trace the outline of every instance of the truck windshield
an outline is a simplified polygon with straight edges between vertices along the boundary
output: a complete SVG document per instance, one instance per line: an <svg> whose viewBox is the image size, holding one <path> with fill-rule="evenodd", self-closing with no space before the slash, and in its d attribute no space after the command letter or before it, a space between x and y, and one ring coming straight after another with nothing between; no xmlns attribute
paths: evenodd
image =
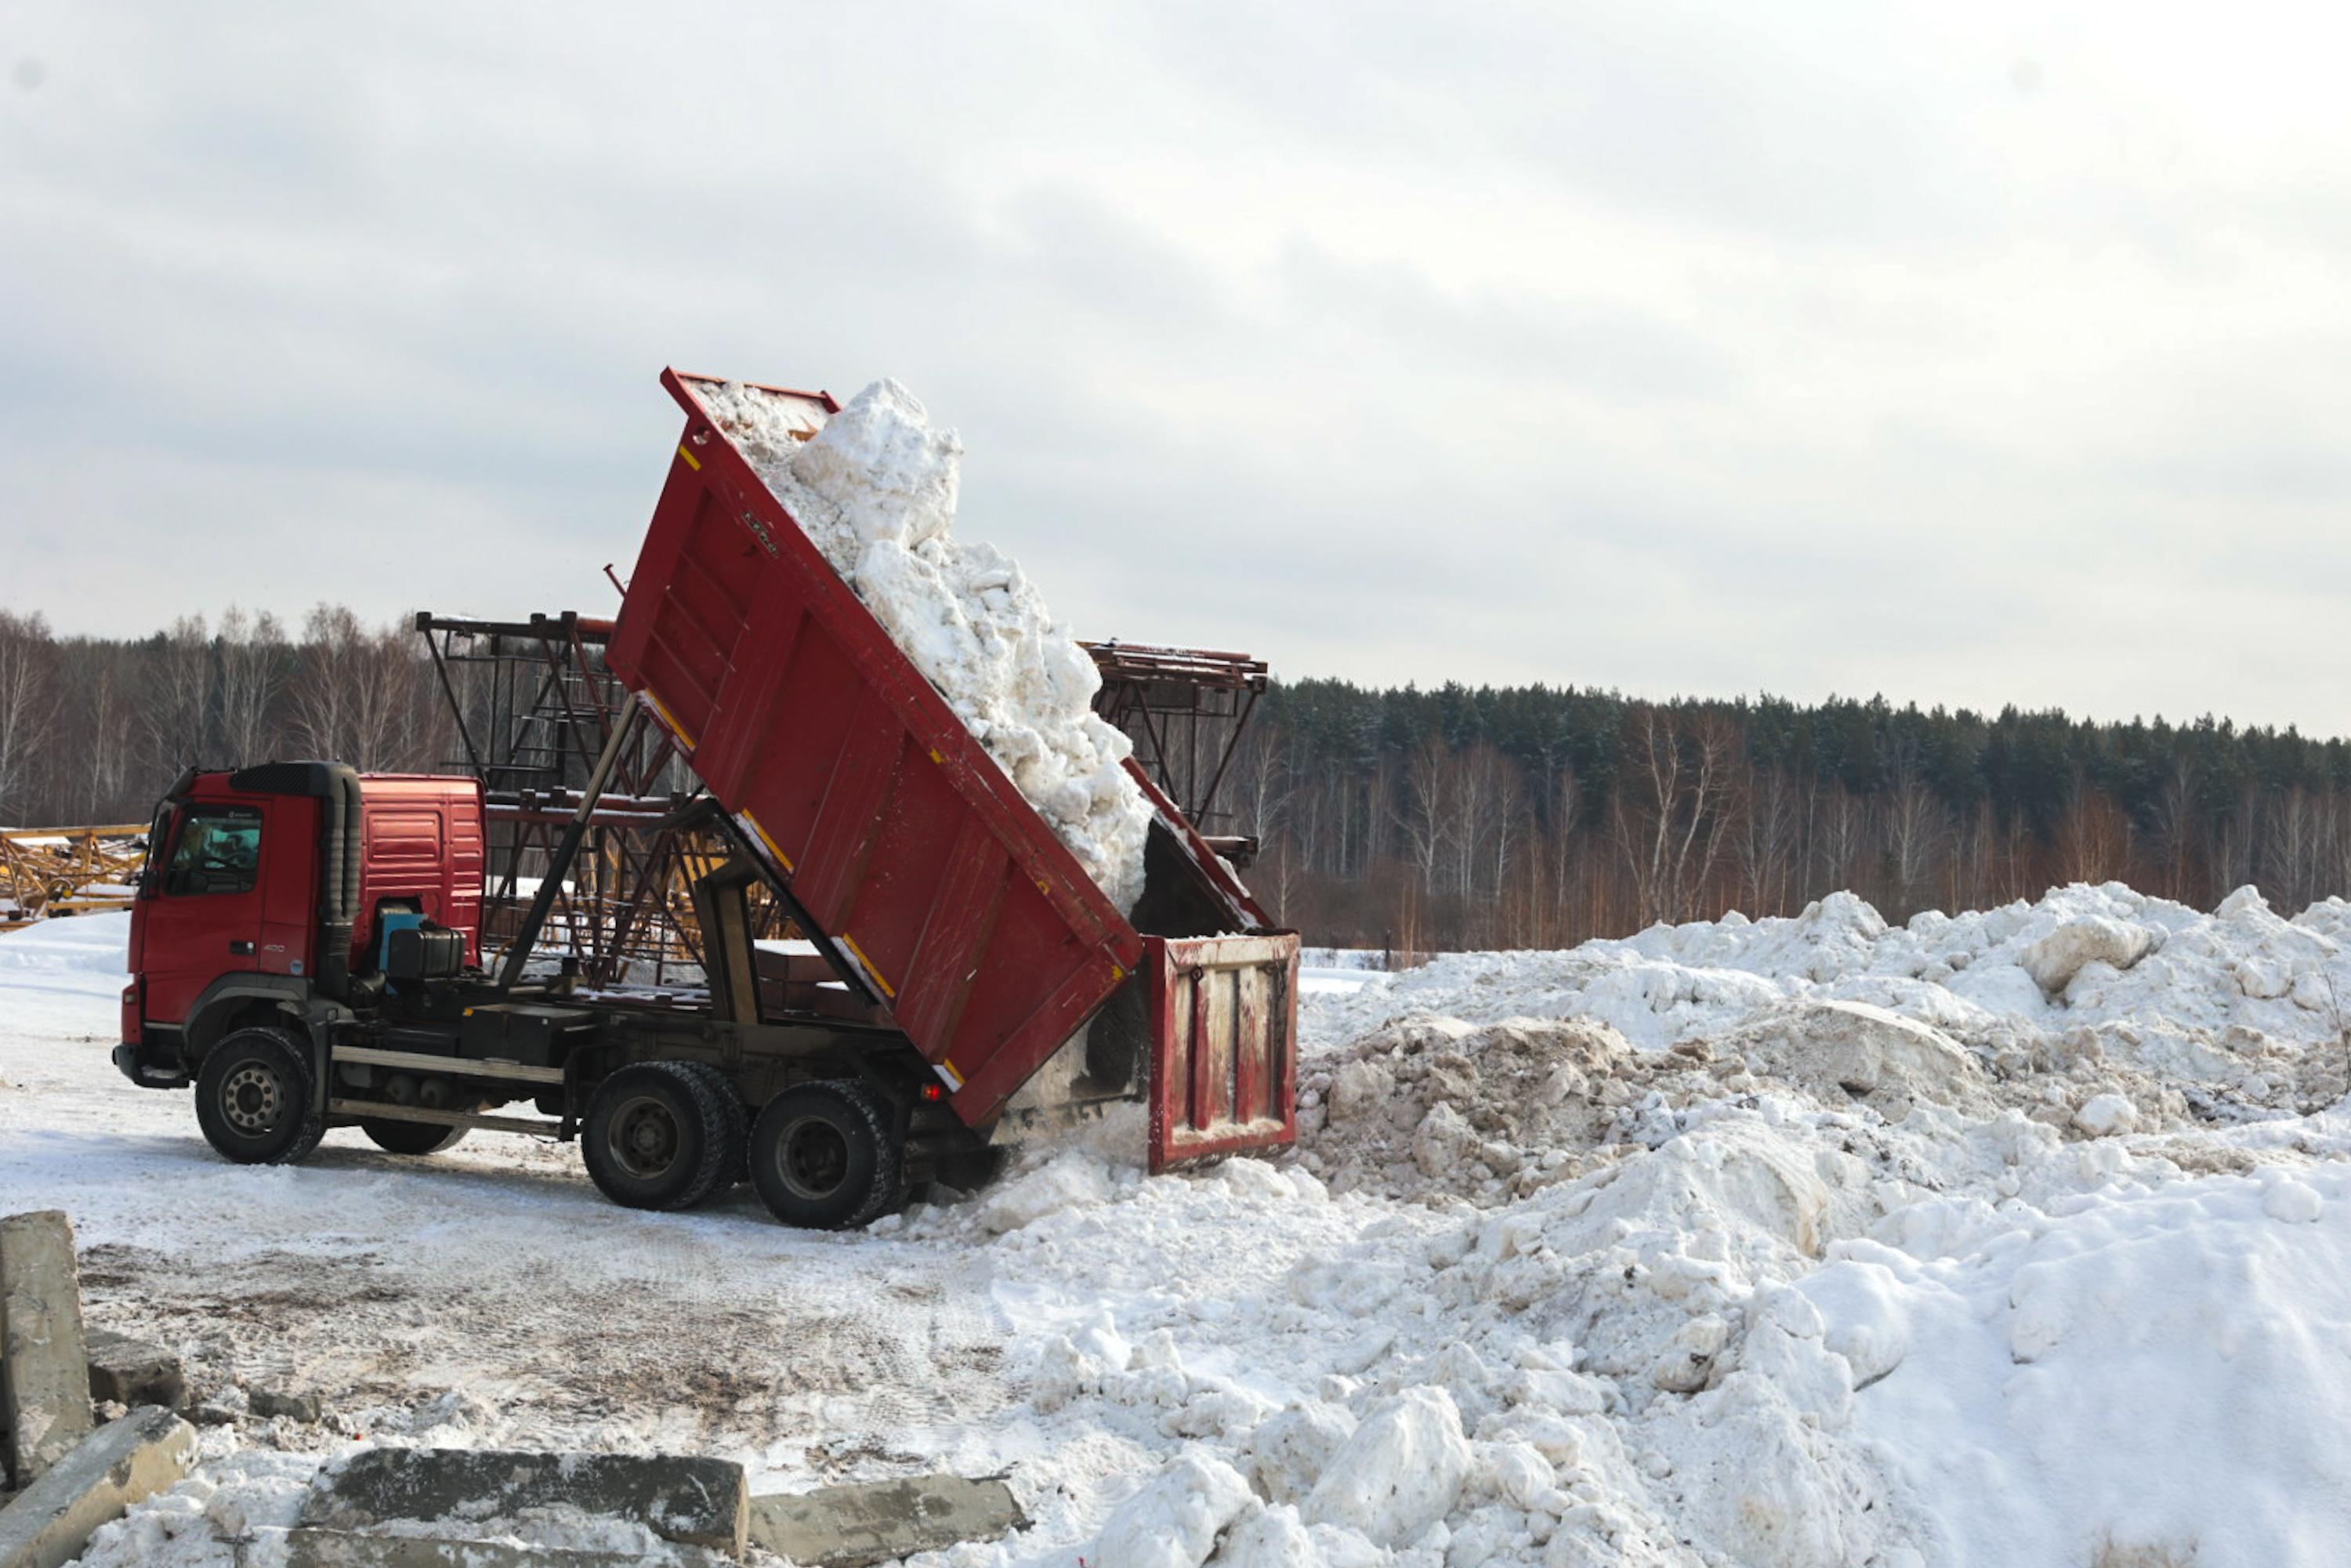
<svg viewBox="0 0 2351 1568"><path fill-rule="evenodd" d="M260 810L252 807L200 805L189 808L183 817L178 842L172 855L165 892L171 896L245 893L256 884L262 821Z"/></svg>

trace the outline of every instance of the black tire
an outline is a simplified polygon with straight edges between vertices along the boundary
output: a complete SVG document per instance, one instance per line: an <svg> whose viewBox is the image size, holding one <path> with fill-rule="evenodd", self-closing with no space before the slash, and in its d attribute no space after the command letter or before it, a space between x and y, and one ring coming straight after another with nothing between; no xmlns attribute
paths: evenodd
<svg viewBox="0 0 2351 1568"><path fill-rule="evenodd" d="M728 1077L714 1065L695 1061L676 1064L707 1082L721 1109L720 1129L723 1151L720 1174L709 1196L716 1196L748 1180L747 1158L750 1116Z"/></svg>
<svg viewBox="0 0 2351 1568"><path fill-rule="evenodd" d="M752 1181L769 1211L785 1223L801 1228L832 1229L860 1228L900 1205L904 1196L902 1151L890 1110L867 1087L852 1081L826 1081L799 1085L768 1102L752 1130L749 1162Z"/></svg>
<svg viewBox="0 0 2351 1568"><path fill-rule="evenodd" d="M196 1115L204 1138L222 1156L238 1164L287 1164L307 1157L325 1134L325 1117L314 1108L313 1082L306 1048L288 1033L265 1026L235 1030L214 1045L204 1057L196 1078Z"/></svg>
<svg viewBox="0 0 2351 1568"><path fill-rule="evenodd" d="M742 1110L730 1092L722 1095L692 1063L660 1061L623 1067L606 1079L592 1097L580 1128L581 1152L590 1177L609 1199L626 1207L671 1210L690 1207L706 1196L726 1174L731 1154L727 1129L739 1124Z"/></svg>
<svg viewBox="0 0 2351 1568"><path fill-rule="evenodd" d="M358 1124L367 1137L384 1152L403 1155L427 1155L443 1152L462 1141L468 1131L465 1127L386 1118L361 1118Z"/></svg>

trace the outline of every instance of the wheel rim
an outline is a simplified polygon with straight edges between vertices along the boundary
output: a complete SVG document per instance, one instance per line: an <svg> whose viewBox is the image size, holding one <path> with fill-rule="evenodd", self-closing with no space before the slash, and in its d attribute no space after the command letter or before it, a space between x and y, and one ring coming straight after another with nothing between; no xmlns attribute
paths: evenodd
<svg viewBox="0 0 2351 1568"><path fill-rule="evenodd" d="M637 1096L619 1105L608 1124L607 1148L616 1165L634 1178L651 1180L664 1175L676 1164L683 1142L678 1121L671 1107L653 1096Z"/></svg>
<svg viewBox="0 0 2351 1568"><path fill-rule="evenodd" d="M787 1124L778 1139L776 1170L786 1189L805 1199L821 1199L834 1195L846 1181L850 1156L849 1140L831 1121L815 1116L800 1116Z"/></svg>
<svg viewBox="0 0 2351 1568"><path fill-rule="evenodd" d="M260 1136L274 1128L282 1112L284 1097L281 1079L276 1071L263 1062L249 1062L235 1069L224 1081L220 1093L221 1113L234 1129L248 1136Z"/></svg>

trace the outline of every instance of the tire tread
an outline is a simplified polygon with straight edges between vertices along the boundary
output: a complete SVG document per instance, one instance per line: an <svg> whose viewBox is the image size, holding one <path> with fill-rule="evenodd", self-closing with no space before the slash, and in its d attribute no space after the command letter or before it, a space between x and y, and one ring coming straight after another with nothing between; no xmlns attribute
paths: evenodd
<svg viewBox="0 0 2351 1568"><path fill-rule="evenodd" d="M196 1109L199 1126L209 1145L225 1158L239 1164L295 1164L315 1150L327 1130L325 1115L315 1105L315 1082L308 1059L308 1045L287 1030L266 1025L249 1025L231 1031L211 1046L196 1073ZM290 1080L301 1119L291 1140L281 1149L258 1156L231 1145L225 1147L212 1108L217 1089L213 1074L214 1064L229 1061L255 1035L275 1043L285 1054L291 1068Z"/></svg>
<svg viewBox="0 0 2351 1568"><path fill-rule="evenodd" d="M672 1211L690 1207L709 1195L726 1171L729 1119L726 1101L712 1079L697 1070L697 1064L671 1060L632 1063L606 1077L591 1100L582 1134L582 1155L591 1178L607 1197L624 1207ZM603 1164L601 1126L615 1088L641 1076L665 1080L684 1099L695 1120L698 1158L690 1176L674 1192L648 1200L616 1186Z"/></svg>
<svg viewBox="0 0 2351 1568"><path fill-rule="evenodd" d="M876 1155L865 1190L853 1205L836 1217L812 1222L796 1217L787 1208L790 1199L770 1191L764 1162L753 1158L752 1178L769 1211L786 1223L819 1228L847 1229L861 1228L899 1206L904 1196L903 1151L889 1108L872 1090L854 1079L826 1079L799 1084L769 1101L762 1112L753 1134L754 1155L766 1140L770 1117L782 1114L779 1108L794 1096L821 1093L843 1105L852 1122L861 1123Z"/></svg>
<svg viewBox="0 0 2351 1568"><path fill-rule="evenodd" d="M718 1174L698 1201L725 1191L748 1178L747 1161L750 1118L731 1081L717 1066L704 1062L681 1061L673 1064L703 1082L716 1104L719 1153Z"/></svg>

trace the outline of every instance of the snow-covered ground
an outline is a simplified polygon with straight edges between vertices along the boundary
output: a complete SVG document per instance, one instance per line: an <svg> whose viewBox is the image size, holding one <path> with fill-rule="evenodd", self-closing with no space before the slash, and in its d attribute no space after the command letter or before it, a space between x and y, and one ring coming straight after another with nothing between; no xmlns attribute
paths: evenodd
<svg viewBox="0 0 2351 1568"><path fill-rule="evenodd" d="M2241 893L2208 915L2109 886L1893 930L1849 897L1786 921L1704 923L1558 954L1461 955L1393 977L1327 964L1329 986L1306 997L1302 1148L1290 1158L1147 1180L1088 1150L1063 1150L986 1195L845 1238L784 1231L746 1200L674 1217L604 1206L566 1151L485 1137L428 1162L401 1162L341 1132L300 1168L244 1171L210 1156L183 1095L133 1090L108 1066L122 923L99 916L0 937L0 1199L72 1211L85 1248L90 1319L182 1346L207 1398L235 1406L246 1387L323 1393L326 1426L251 1421L208 1429L206 1477L102 1537L92 1561L230 1562L214 1526L266 1524L316 1460L360 1441L684 1448L744 1458L761 1490L935 1469L1008 1472L1036 1527L926 1560L941 1568L1147 1564L2007 1564L2094 1568L2337 1563L2350 1556L2351 1120L2343 1115L2351 907L2334 901L2285 921Z"/></svg>

